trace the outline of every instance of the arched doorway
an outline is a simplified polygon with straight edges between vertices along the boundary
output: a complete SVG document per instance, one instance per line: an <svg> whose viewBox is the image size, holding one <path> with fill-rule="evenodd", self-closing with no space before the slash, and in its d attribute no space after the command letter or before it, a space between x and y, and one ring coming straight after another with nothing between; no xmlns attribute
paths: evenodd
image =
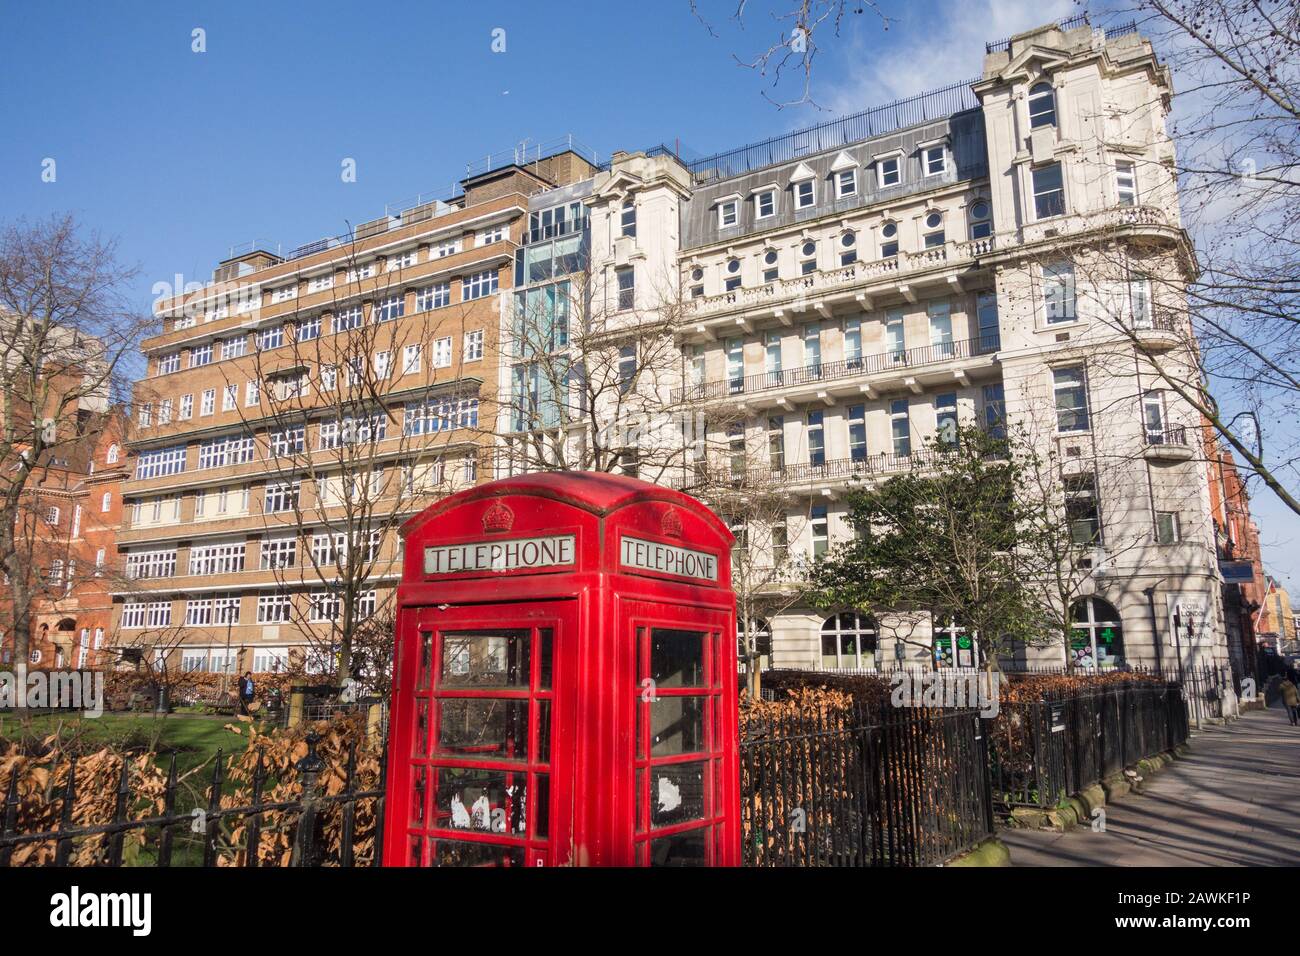
<svg viewBox="0 0 1300 956"><path fill-rule="evenodd" d="M825 669L875 669L878 629L875 620L869 615L851 611L846 611L828 617L823 623L821 630L821 666Z"/></svg>
<svg viewBox="0 0 1300 956"><path fill-rule="evenodd" d="M1072 667L1091 669L1113 669L1125 664L1121 619L1115 608L1107 602L1095 597L1088 597L1075 602L1071 609L1071 639L1067 662Z"/></svg>

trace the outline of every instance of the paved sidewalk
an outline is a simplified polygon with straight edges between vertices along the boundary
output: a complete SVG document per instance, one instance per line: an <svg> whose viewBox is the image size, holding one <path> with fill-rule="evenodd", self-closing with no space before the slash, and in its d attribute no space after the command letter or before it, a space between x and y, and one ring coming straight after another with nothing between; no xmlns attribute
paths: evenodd
<svg viewBox="0 0 1300 956"><path fill-rule="evenodd" d="M1280 706L1250 713L1224 727L1214 726L1192 734L1191 752L1153 776L1143 794L1131 794L1106 807L1106 832L1094 832L1084 826L1069 832L1005 829L999 834L1010 850L1011 864L1023 866L1294 866L1300 863L1300 729L1290 726Z"/></svg>

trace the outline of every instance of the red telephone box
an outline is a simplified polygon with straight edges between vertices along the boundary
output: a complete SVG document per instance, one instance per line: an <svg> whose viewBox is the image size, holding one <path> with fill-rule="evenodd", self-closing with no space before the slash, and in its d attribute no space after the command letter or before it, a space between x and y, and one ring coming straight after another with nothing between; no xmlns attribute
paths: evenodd
<svg viewBox="0 0 1300 956"><path fill-rule="evenodd" d="M473 865L739 865L738 723L735 604L730 578L731 534L715 514L685 494L622 476L570 472L520 476L477 486L435 504L404 524L405 555L398 610L390 734L384 861L387 866Z"/></svg>

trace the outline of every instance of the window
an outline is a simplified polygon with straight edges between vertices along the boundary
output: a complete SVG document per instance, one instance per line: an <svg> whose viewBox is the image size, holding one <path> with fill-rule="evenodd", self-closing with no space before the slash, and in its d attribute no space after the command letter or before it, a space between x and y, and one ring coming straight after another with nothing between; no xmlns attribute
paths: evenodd
<svg viewBox="0 0 1300 956"><path fill-rule="evenodd" d="M264 539L261 543L261 562L260 566L262 570L270 570L295 567L296 561L297 537L290 536L286 537Z"/></svg>
<svg viewBox="0 0 1300 956"><path fill-rule="evenodd" d="M899 250L899 245L897 240L898 230L897 224L893 222L885 222L881 228L881 234L882 240L880 250L880 258L888 258L897 257Z"/></svg>
<svg viewBox="0 0 1300 956"><path fill-rule="evenodd" d="M170 626L171 620L171 603L166 601L148 603L138 602L127 603L123 605L121 627L125 629L157 628Z"/></svg>
<svg viewBox="0 0 1300 956"><path fill-rule="evenodd" d="M910 429L908 401L904 399L896 399L891 401L890 408L891 429L893 454L900 459L909 456L911 452Z"/></svg>
<svg viewBox="0 0 1300 956"><path fill-rule="evenodd" d="M272 327L259 330L256 334L256 349L261 350L267 350L279 347L284 344L284 325L277 325Z"/></svg>
<svg viewBox="0 0 1300 956"><path fill-rule="evenodd" d="M945 241L945 233L943 229L943 215L935 210L926 215L925 226L928 231L923 237L924 247L929 248L943 245Z"/></svg>
<svg viewBox="0 0 1300 956"><path fill-rule="evenodd" d="M763 281L766 283L773 283L779 280L779 268L778 263L779 259L777 251L770 249L765 252L763 259L764 268L763 273Z"/></svg>
<svg viewBox="0 0 1300 956"><path fill-rule="evenodd" d="M203 366L212 362L213 348L211 343L200 346L192 347L190 354L190 361L189 365L191 368Z"/></svg>
<svg viewBox="0 0 1300 956"><path fill-rule="evenodd" d="M1095 476L1092 472L1064 475L1063 481L1066 511L1066 517L1070 527L1071 539L1074 545L1083 546L1101 543L1101 526Z"/></svg>
<svg viewBox="0 0 1300 956"><path fill-rule="evenodd" d="M856 235L851 231L846 231L840 237L840 265L845 266L850 265L857 261L856 240Z"/></svg>
<svg viewBox="0 0 1300 956"><path fill-rule="evenodd" d="M897 364L903 363L906 359L904 317L901 309L892 309L887 312L885 330L886 349L892 363Z"/></svg>
<svg viewBox="0 0 1300 956"><path fill-rule="evenodd" d="M448 306L450 302L450 282L439 282L418 290L416 297L416 310L421 312Z"/></svg>
<svg viewBox="0 0 1300 956"><path fill-rule="evenodd" d="M1156 543L1161 545L1176 544L1180 539L1180 533L1178 516L1177 512L1157 511L1155 515L1155 527Z"/></svg>
<svg viewBox="0 0 1300 956"><path fill-rule="evenodd" d="M735 394L743 391L745 386L744 375L743 340L735 338L727 340L726 347L727 373L730 394Z"/></svg>
<svg viewBox="0 0 1300 956"><path fill-rule="evenodd" d="M956 354L949 303L945 302L932 302L927 308L932 358L936 360L951 358Z"/></svg>
<svg viewBox="0 0 1300 956"><path fill-rule="evenodd" d="M452 337L447 336L436 339L432 348L432 364L434 368L450 367L452 360Z"/></svg>
<svg viewBox="0 0 1300 956"><path fill-rule="evenodd" d="M1124 652L1120 617L1114 607L1099 598L1085 598L1075 603L1071 609L1071 641L1070 664L1075 667L1109 669L1124 663Z"/></svg>
<svg viewBox="0 0 1300 956"><path fill-rule="evenodd" d="M615 270L617 285L617 308L621 311L629 310L635 307L635 272L633 267L620 267Z"/></svg>
<svg viewBox="0 0 1300 956"><path fill-rule="evenodd" d="M776 209L776 191L769 189L756 193L754 198L755 204L755 219L764 219L775 215Z"/></svg>
<svg viewBox="0 0 1300 956"><path fill-rule="evenodd" d="M177 551L173 549L131 553L127 554L126 571L127 578L137 580L166 577L174 577L176 570Z"/></svg>
<svg viewBox="0 0 1300 956"><path fill-rule="evenodd" d="M856 169L844 169L835 174L835 179L837 194L837 198L844 198L856 195L857 189Z"/></svg>
<svg viewBox="0 0 1300 956"><path fill-rule="evenodd" d="M46 509L45 518L46 523L53 526L57 526L60 522L61 512L60 508L56 506L51 506Z"/></svg>
<svg viewBox="0 0 1300 956"><path fill-rule="evenodd" d="M504 224L498 224L482 230L478 234L476 238L476 246L483 246L503 241L506 237L506 228Z"/></svg>
<svg viewBox="0 0 1300 956"><path fill-rule="evenodd" d="M718 208L719 226L722 228L728 228L736 225L738 221L738 202L735 200L728 200L719 204Z"/></svg>
<svg viewBox="0 0 1300 956"><path fill-rule="evenodd" d="M824 414L820 409L807 412L807 440L809 452L809 463L813 468L824 466L826 461L825 456L824 433L823 424Z"/></svg>
<svg viewBox="0 0 1300 956"><path fill-rule="evenodd" d="M461 240L459 238L442 240L432 247L430 251L430 259L442 258L456 254L461 251Z"/></svg>
<svg viewBox="0 0 1300 956"><path fill-rule="evenodd" d="M815 185L812 179L796 182L793 187L794 193L795 208L798 210L810 208L815 204Z"/></svg>
<svg viewBox="0 0 1300 956"><path fill-rule="evenodd" d="M1043 266L1043 289L1046 319L1049 324L1073 321L1077 318L1074 269L1069 261L1061 261Z"/></svg>
<svg viewBox="0 0 1300 956"><path fill-rule="evenodd" d="M843 350L845 363L850 369L859 367L862 357L862 347L861 320L854 318L845 320L843 335Z"/></svg>
<svg viewBox="0 0 1300 956"><path fill-rule="evenodd" d="M828 507L824 505L813 505L810 509L810 526L812 546L812 555L814 559L820 558L827 553L829 543L828 522Z"/></svg>
<svg viewBox="0 0 1300 956"><path fill-rule="evenodd" d="M173 402L171 398L162 400L159 407L158 422L162 426L170 423L172 419Z"/></svg>
<svg viewBox="0 0 1300 956"><path fill-rule="evenodd" d="M271 303L277 303L289 300L295 298L297 294L297 284L285 286L271 290Z"/></svg>
<svg viewBox="0 0 1300 956"><path fill-rule="evenodd" d="M996 293L978 293L976 300L976 307L978 326L978 336L977 351L981 353L997 350L1000 346L1000 331Z"/></svg>
<svg viewBox="0 0 1300 956"><path fill-rule="evenodd" d="M847 410L848 442L851 460L855 462L865 461L867 456L867 447L865 417L865 406L861 404L849 405Z"/></svg>
<svg viewBox="0 0 1300 956"><path fill-rule="evenodd" d="M1149 281L1146 276L1136 275L1128 283L1129 304L1131 311L1132 327L1136 329L1149 329L1152 325L1152 317L1149 287Z"/></svg>
<svg viewBox="0 0 1300 956"><path fill-rule="evenodd" d="M299 426L273 431L269 435L269 448L273 456L283 456L303 452L305 448L305 426Z"/></svg>
<svg viewBox="0 0 1300 956"><path fill-rule="evenodd" d="M1064 214L1065 210L1061 163L1051 163L1032 170L1033 188L1036 218L1040 220Z"/></svg>
<svg viewBox="0 0 1300 956"><path fill-rule="evenodd" d="M404 313L404 307L405 297L401 293L387 297L380 301L375 311L376 321L381 322L390 321L402 317Z"/></svg>
<svg viewBox="0 0 1300 956"><path fill-rule="evenodd" d="M336 333L358 328L363 324L363 311L361 305L354 306L341 308L333 314L332 325L333 329Z"/></svg>
<svg viewBox="0 0 1300 956"><path fill-rule="evenodd" d="M485 270L462 278L462 301L468 301L484 297L496 292L498 288L498 274L496 270Z"/></svg>
<svg viewBox="0 0 1300 956"><path fill-rule="evenodd" d="M112 492L103 492L101 499L101 512L106 513L111 510L112 498Z"/></svg>
<svg viewBox="0 0 1300 956"><path fill-rule="evenodd" d="M221 357L223 360L240 357L246 354L247 342L247 336L241 335L236 338L227 339L221 342Z"/></svg>
<svg viewBox="0 0 1300 956"><path fill-rule="evenodd" d="M784 416L769 416L767 428L769 464L774 474L778 475L784 470L785 464Z"/></svg>
<svg viewBox="0 0 1300 956"><path fill-rule="evenodd" d="M922 155L925 177L941 175L946 171L946 151L944 145L936 145L925 148Z"/></svg>
<svg viewBox="0 0 1300 956"><path fill-rule="evenodd" d="M474 330L466 333L464 343L465 361L478 361L482 359L484 354L484 330Z"/></svg>
<svg viewBox="0 0 1300 956"><path fill-rule="evenodd" d="M990 216L990 206L987 201L981 199L973 203L969 208L969 235L972 240L988 237L992 232Z"/></svg>
<svg viewBox="0 0 1300 956"><path fill-rule="evenodd" d="M1030 124L1031 129L1056 125L1055 101L1053 88L1049 82L1041 82L1034 85L1030 91L1028 101Z"/></svg>
<svg viewBox="0 0 1300 956"><path fill-rule="evenodd" d="M997 383L983 386L982 395L986 431L992 437L1000 440L1006 437L1006 424L1003 384Z"/></svg>
<svg viewBox="0 0 1300 956"><path fill-rule="evenodd" d="M106 463L111 464L117 463L119 459L119 446L115 443L110 445L106 457Z"/></svg>
<svg viewBox="0 0 1300 956"><path fill-rule="evenodd" d="M826 618L821 629L821 667L829 669L870 669L875 668L878 632L874 619L868 615L855 612L845 612Z"/></svg>
<svg viewBox="0 0 1300 956"><path fill-rule="evenodd" d="M381 382L389 378L392 368L392 355L391 351L385 350L374 353L374 369L376 381Z"/></svg>
<svg viewBox="0 0 1300 956"><path fill-rule="evenodd" d="M479 398L438 398L419 403L407 403L404 412L404 435L411 436L434 433L462 428L473 428L478 426Z"/></svg>
<svg viewBox="0 0 1300 956"><path fill-rule="evenodd" d="M901 184L901 161L899 156L892 156L879 159L877 163L878 183L881 189Z"/></svg>
<svg viewBox="0 0 1300 956"><path fill-rule="evenodd" d="M801 259L800 268L801 274L808 275L816 271L817 267L817 263L816 259L817 249L816 243L812 241L807 241L802 244L800 248L800 255Z"/></svg>
<svg viewBox="0 0 1300 956"><path fill-rule="evenodd" d="M279 513L293 510L298 505L300 490L300 481L292 482L276 482L267 484L264 495L264 513Z"/></svg>
<svg viewBox="0 0 1300 956"><path fill-rule="evenodd" d="M404 345L403 352L402 375L418 373L421 369L422 355L422 347L418 344Z"/></svg>
<svg viewBox="0 0 1300 956"><path fill-rule="evenodd" d="M347 282L354 282L373 277L376 273L376 263L372 260L349 269L347 273Z"/></svg>
<svg viewBox="0 0 1300 956"><path fill-rule="evenodd" d="M624 394L628 392L634 383L637 371L637 349L635 345L620 346L618 364L618 386L620 393Z"/></svg>
<svg viewBox="0 0 1300 956"><path fill-rule="evenodd" d="M193 394L186 394L181 397L180 404L179 415L178 416L180 420L190 420L193 415Z"/></svg>
<svg viewBox="0 0 1300 956"><path fill-rule="evenodd" d="M140 429L151 427L152 421L153 408L152 403L143 403L139 409L138 422Z"/></svg>
<svg viewBox="0 0 1300 956"><path fill-rule="evenodd" d="M319 447L322 451L337 448L347 445L381 442L385 440L388 418L386 414L381 413L367 419L346 417L341 420L325 421L319 425Z"/></svg>
<svg viewBox="0 0 1300 956"><path fill-rule="evenodd" d="M254 438L250 435L231 435L205 440L199 444L198 469L222 468L254 461Z"/></svg>
<svg viewBox="0 0 1300 956"><path fill-rule="evenodd" d="M313 293L327 290L333 287L334 281L333 273L325 275L312 277L307 281L307 289L308 293Z"/></svg>
<svg viewBox="0 0 1300 956"><path fill-rule="evenodd" d="M942 393L935 396L935 424L936 443L943 448L955 448L957 443L958 431L957 393Z"/></svg>
<svg viewBox="0 0 1300 956"><path fill-rule="evenodd" d="M237 400L238 386L234 384L223 386L222 410L227 412L235 410L237 406Z"/></svg>
<svg viewBox="0 0 1300 956"><path fill-rule="evenodd" d="M184 471L186 458L186 447L182 445L139 452L136 463L136 479L147 479L180 473Z"/></svg>
<svg viewBox="0 0 1300 956"><path fill-rule="evenodd" d="M814 377L820 376L821 356L821 332L819 324L805 326L803 333L804 351L804 362Z"/></svg>
<svg viewBox="0 0 1300 956"><path fill-rule="evenodd" d="M627 237L636 237L637 217L635 200L629 197L623 204L621 212L621 235Z"/></svg>
<svg viewBox="0 0 1300 956"><path fill-rule="evenodd" d="M782 367L782 341L780 332L772 332L764 333L764 371L768 376L768 385L780 384L781 379L780 375Z"/></svg>
<svg viewBox="0 0 1300 956"><path fill-rule="evenodd" d="M1117 197L1119 204L1123 206L1131 206L1136 205L1138 196L1137 192L1135 168L1134 163L1130 161L1117 161L1115 167Z"/></svg>
<svg viewBox="0 0 1300 956"><path fill-rule="evenodd" d="M384 271L389 272L396 271L413 266L416 261L416 250L412 249L390 254L387 258Z"/></svg>
<svg viewBox="0 0 1300 956"><path fill-rule="evenodd" d="M292 608L290 595L286 593L258 596L257 615L257 624L272 624L290 621Z"/></svg>
<svg viewBox="0 0 1300 956"><path fill-rule="evenodd" d="M157 370L157 374L169 374L180 370L180 352L174 352L169 354L161 356L158 361Z"/></svg>
<svg viewBox="0 0 1300 956"><path fill-rule="evenodd" d="M260 402L260 384L255 380L246 381L245 392L245 406L257 406Z"/></svg>
<svg viewBox="0 0 1300 956"><path fill-rule="evenodd" d="M1053 381L1059 433L1066 433L1087 431L1089 427L1089 415L1086 388L1086 377L1083 366L1053 369Z"/></svg>
<svg viewBox="0 0 1300 956"><path fill-rule="evenodd" d="M1144 393L1142 401L1146 443L1154 445L1166 443L1166 434L1165 407L1163 392L1159 390L1149 390Z"/></svg>
<svg viewBox="0 0 1300 956"><path fill-rule="evenodd" d="M246 544L242 542L235 543L195 546L191 548L188 573L193 576L210 576L220 574L243 572L245 565Z"/></svg>

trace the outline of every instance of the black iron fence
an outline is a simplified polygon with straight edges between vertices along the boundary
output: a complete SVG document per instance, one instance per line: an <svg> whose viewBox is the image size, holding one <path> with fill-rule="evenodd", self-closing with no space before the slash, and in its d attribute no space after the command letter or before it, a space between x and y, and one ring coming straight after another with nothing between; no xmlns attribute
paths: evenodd
<svg viewBox="0 0 1300 956"><path fill-rule="evenodd" d="M974 710L909 710L855 706L850 713L822 712L773 718L750 717L743 725L740 745L743 859L748 866L916 866L937 864L977 844L992 834L993 822L985 745L979 717Z"/></svg>
<svg viewBox="0 0 1300 956"><path fill-rule="evenodd" d="M276 770L259 754L250 778L234 789L219 751L202 800L189 800L190 791L183 787L174 754L162 787L145 790L135 761L122 759L108 814L101 794L89 793L79 774L79 758L71 757L60 785L50 785L46 794L26 792L30 777L20 783L21 772L11 770L0 817L0 868L13 865L94 866L228 866L254 868L261 866L378 866L382 857L384 782L382 768L375 787L359 787L357 748L351 747L343 767L331 767L316 751L321 738L314 733L307 736L307 753L285 773ZM268 799L267 794L291 774L302 784L292 798ZM142 799L162 812L138 814ZM36 828L25 825L33 809L39 822L52 821Z"/></svg>
<svg viewBox="0 0 1300 956"><path fill-rule="evenodd" d="M1026 806L1048 808L1057 806L1065 796L1076 794L1144 758L1173 748L1188 738L1188 710L1180 683L1172 681L1123 681L1069 689L1037 690L1025 700L1004 695L997 717L989 723L989 769L994 802L1003 807Z"/></svg>

